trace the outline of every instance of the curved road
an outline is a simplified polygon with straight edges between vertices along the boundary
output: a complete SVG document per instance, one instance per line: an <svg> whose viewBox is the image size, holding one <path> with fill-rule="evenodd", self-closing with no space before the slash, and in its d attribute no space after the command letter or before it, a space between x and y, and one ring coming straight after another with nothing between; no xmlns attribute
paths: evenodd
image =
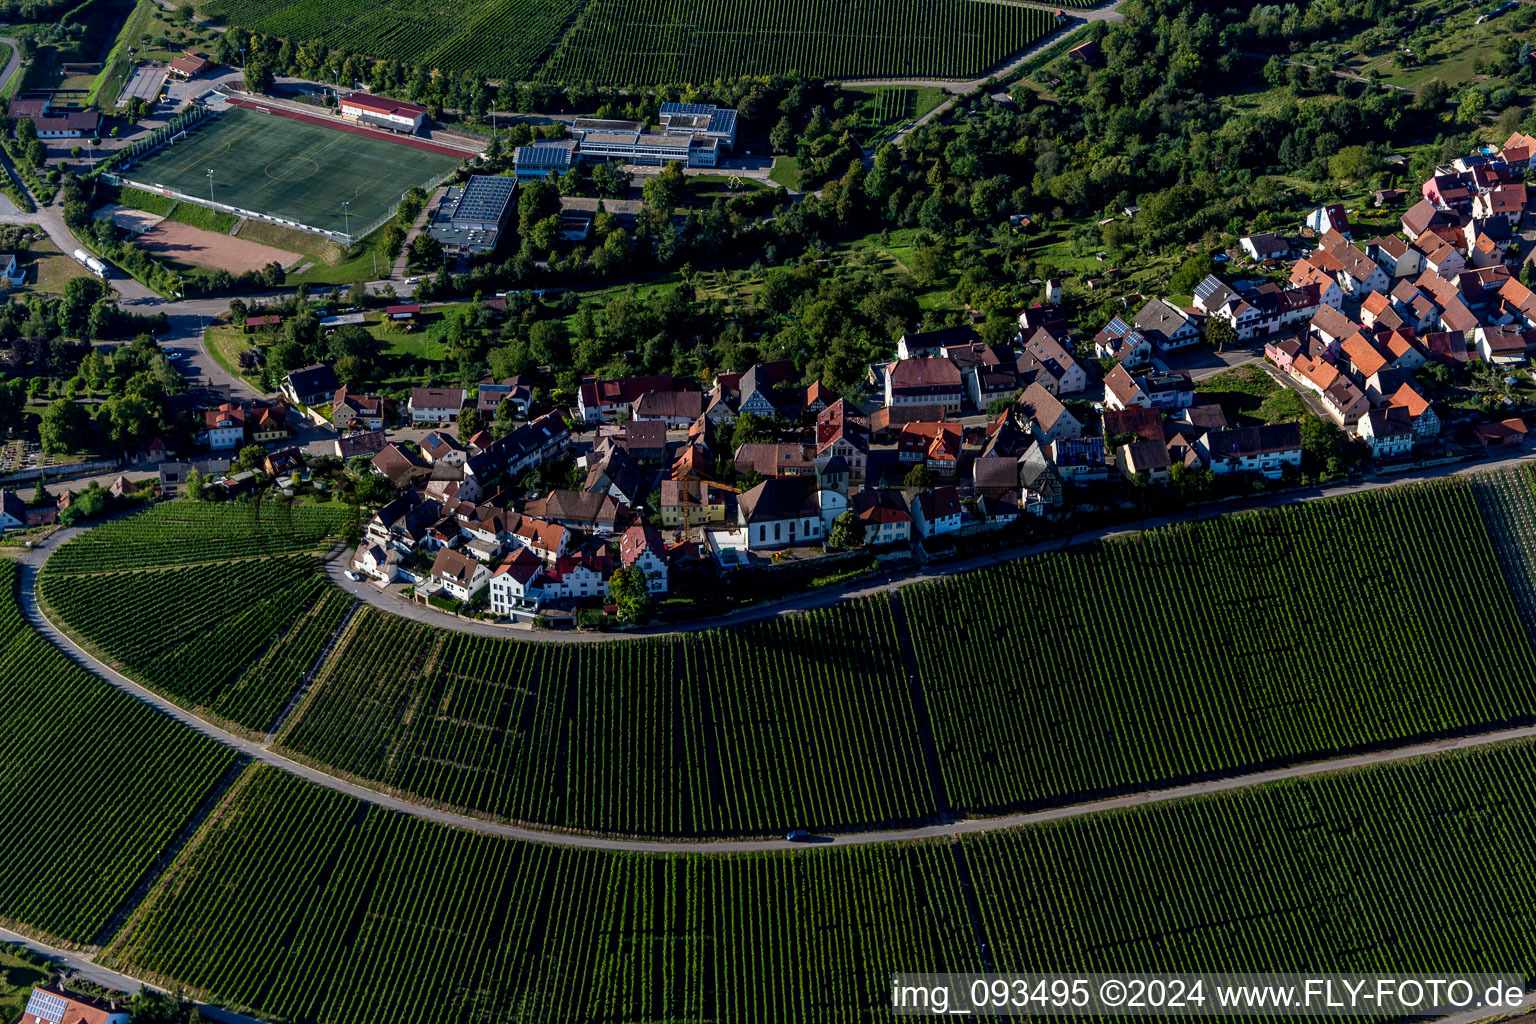
<svg viewBox="0 0 1536 1024"><path fill-rule="evenodd" d="M758 838L679 840L577 834L499 823L398 797L333 775L287 757L263 743L256 743L228 732L142 686L95 658L62 632L40 611L35 594L36 575L53 548L79 534L82 527L57 532L46 548L34 549L24 557L20 596L23 612L31 624L70 658L100 678L219 743L312 782L388 810L397 811L446 825L522 841L611 851L673 853L726 853L784 851L795 846L781 839ZM820 840L842 846L947 838L965 834L1032 825L1235 790L1266 784L1536 737L1536 725L1467 736L1456 737L1156 790L1149 790L1029 812L956 820L920 827L852 832L825 831Z"/></svg>
<svg viewBox="0 0 1536 1024"><path fill-rule="evenodd" d="M1453 476L1473 474L1536 459L1535 451L1467 463L1454 463L1362 482L1266 494L1245 502L1228 502L1201 507L1193 513L1145 519L1135 523L1108 526L923 568L887 575L883 579L856 581L843 588L830 587L751 606L721 615L668 627L634 629L616 633L534 630L529 626L500 624L453 616L381 591L374 582L347 580L345 561L332 557L325 566L333 582L359 600L389 614L464 633L518 640L563 643L596 643L706 631L817 609L848 600L870 596L913 583L935 580L1023 558L1169 526L1195 522L1302 501L1310 501Z"/></svg>

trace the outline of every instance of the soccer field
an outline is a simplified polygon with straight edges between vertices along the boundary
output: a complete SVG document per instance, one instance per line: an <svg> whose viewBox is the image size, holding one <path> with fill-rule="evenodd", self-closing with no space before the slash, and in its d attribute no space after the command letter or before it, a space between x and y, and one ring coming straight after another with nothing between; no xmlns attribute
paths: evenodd
<svg viewBox="0 0 1536 1024"><path fill-rule="evenodd" d="M173 190L199 200L210 197L209 172L211 168L213 201L328 232L359 231L385 214L407 188L424 184L461 163L457 158L381 139L234 106L190 131L179 143L157 150L122 175L141 185ZM341 203L350 203L345 215Z"/></svg>

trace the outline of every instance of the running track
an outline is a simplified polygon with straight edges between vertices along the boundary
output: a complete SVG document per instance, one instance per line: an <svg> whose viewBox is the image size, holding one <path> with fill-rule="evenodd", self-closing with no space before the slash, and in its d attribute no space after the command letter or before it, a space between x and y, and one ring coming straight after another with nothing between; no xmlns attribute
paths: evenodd
<svg viewBox="0 0 1536 1024"><path fill-rule="evenodd" d="M332 129L387 141L438 154L463 159L474 155L466 151L440 145L421 139L367 128L344 121L336 117L323 117L300 113L281 106L266 104L230 95L227 102L232 106L262 111L270 114Z"/></svg>

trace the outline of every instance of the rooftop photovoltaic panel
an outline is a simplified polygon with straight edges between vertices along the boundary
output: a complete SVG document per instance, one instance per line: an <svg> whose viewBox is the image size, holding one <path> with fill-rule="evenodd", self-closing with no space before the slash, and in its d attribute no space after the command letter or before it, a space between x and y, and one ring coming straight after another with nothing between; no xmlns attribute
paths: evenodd
<svg viewBox="0 0 1536 1024"><path fill-rule="evenodd" d="M500 176L472 176L465 187L454 212L454 220L499 221L512 196L516 184L514 179Z"/></svg>
<svg viewBox="0 0 1536 1024"><path fill-rule="evenodd" d="M24 1016L33 1016L57 1023L62 1020L68 1008L67 1002L59 996L41 989L35 989L32 993L24 1012Z"/></svg>

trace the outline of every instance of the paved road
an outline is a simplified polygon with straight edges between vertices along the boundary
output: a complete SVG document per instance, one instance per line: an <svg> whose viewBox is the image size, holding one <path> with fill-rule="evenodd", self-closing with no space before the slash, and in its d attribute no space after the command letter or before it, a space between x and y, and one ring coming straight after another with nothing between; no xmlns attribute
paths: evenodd
<svg viewBox="0 0 1536 1024"><path fill-rule="evenodd" d="M92 956L61 949L9 930L0 927L0 940L23 946L53 961L60 968L81 979L107 988L132 994L144 987L159 991L166 990L127 974L107 968L95 963ZM198 1008L205 1018L224 1024L263 1024L259 1019L230 1011L208 1004L198 1003Z"/></svg>
<svg viewBox="0 0 1536 1024"><path fill-rule="evenodd" d="M427 606L403 600L367 581L355 582L344 578L345 559L333 559L326 568L334 582L355 597L383 611L442 628L478 635L549 642L588 643L696 632L736 625L822 608L844 601L865 597L913 583L946 578L962 572L988 567L1017 559L1177 524L1200 521L1289 503L1335 497L1397 485L1489 470L1495 467L1536 460L1536 452L1526 452L1493 459L1429 467L1422 470L1353 483L1259 495L1249 501L1215 504L1177 515L1163 516L1075 533L1063 538L1042 541L886 576L882 582L856 582L844 589L828 588L742 608L727 614L674 626L632 630L613 635L593 632L532 630L531 626L500 624L452 616Z"/></svg>
<svg viewBox="0 0 1536 1024"><path fill-rule="evenodd" d="M721 853L783 851L792 845L780 839L655 840L565 833L494 822L404 798L345 780L225 731L129 679L80 648L41 613L35 594L36 573L53 549L79 534L83 528L70 528L55 534L48 544L25 555L20 593L23 610L31 624L76 662L114 686L151 705L215 741L315 783L381 807L455 827L530 842L613 851ZM1230 791L1268 783L1536 737L1536 726L1435 741L1159 790L1146 791L1038 811L985 818L971 818L915 828L863 831L828 831L828 839L840 846L940 838L1037 824L1190 797ZM1107 529L997 555L983 556L947 566L946 573L981 566L1012 557L1160 525L1171 520L1157 519L1136 527ZM813 600L812 604L749 610L688 629L712 627L799 610L803 607L875 593L899 584L892 581ZM1440 467L1412 477L1325 489L1301 495L1302 500L1467 472L1490 464ZM480 632L486 624L457 621L438 615L426 620L438 625ZM368 600L379 595L368 586L343 581L348 591ZM384 599L397 615L405 605L397 600ZM1535 457L1526 455L1499 461L1505 464ZM901 581L924 578L929 574L912 574ZM1223 515L1228 509L1212 509L1208 515Z"/></svg>

